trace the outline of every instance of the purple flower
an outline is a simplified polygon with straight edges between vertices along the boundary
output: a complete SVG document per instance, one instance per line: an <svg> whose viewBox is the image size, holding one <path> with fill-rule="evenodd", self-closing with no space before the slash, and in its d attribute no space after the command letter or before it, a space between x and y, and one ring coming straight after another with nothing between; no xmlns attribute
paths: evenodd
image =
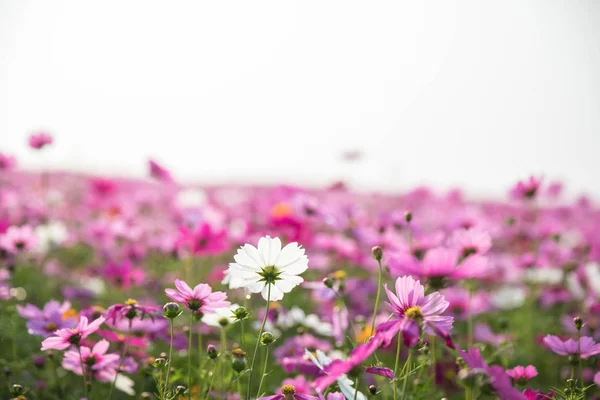
<svg viewBox="0 0 600 400"><path fill-rule="evenodd" d="M77 324L75 317L68 313L71 307L70 302L66 301L61 304L58 301L52 300L45 304L42 310L31 304L24 306L17 305L17 310L20 316L28 320L27 325L28 330L31 335L36 335L46 337L52 336L57 329L72 328Z"/></svg>
<svg viewBox="0 0 600 400"><path fill-rule="evenodd" d="M555 353L563 356L574 355L578 355L581 350L581 358L585 359L589 357L600 353L600 344L596 344L592 338L587 336L581 337L579 343L571 338L566 341L563 341L555 335L547 335L543 340L544 344Z"/></svg>

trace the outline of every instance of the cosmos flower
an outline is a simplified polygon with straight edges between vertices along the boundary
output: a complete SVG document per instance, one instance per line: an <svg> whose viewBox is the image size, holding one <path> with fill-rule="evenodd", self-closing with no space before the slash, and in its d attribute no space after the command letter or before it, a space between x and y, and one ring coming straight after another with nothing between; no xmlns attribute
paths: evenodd
<svg viewBox="0 0 600 400"><path fill-rule="evenodd" d="M108 281L124 289L127 289L135 286L139 286L144 280L146 274L143 269L135 267L133 263L129 261L117 262L114 261L107 264L103 268L99 270L100 274Z"/></svg>
<svg viewBox="0 0 600 400"><path fill-rule="evenodd" d="M215 313L209 313L205 314L202 318L202 322L210 326L221 328L223 328L236 322L237 321L233 312L240 307L238 304L231 304L230 306L215 309Z"/></svg>
<svg viewBox="0 0 600 400"><path fill-rule="evenodd" d="M67 328L73 328L77 324L76 319L76 313L72 312L70 302L66 301L62 303L52 300L44 305L43 310L31 304L25 306L17 305L17 310L20 316L27 319L27 327L30 334L46 337L52 336L56 330Z"/></svg>
<svg viewBox="0 0 600 400"><path fill-rule="evenodd" d="M226 302L227 294L223 292L212 292L212 288L207 284L202 283L197 285L192 289L186 282L176 279L174 283L177 289L165 289L165 293L171 300L185 304L191 312L207 314L216 312L216 309L227 307L231 304L227 300Z"/></svg>
<svg viewBox="0 0 600 400"><path fill-rule="evenodd" d="M277 301L282 299L285 293L289 293L293 288L304 281L299 275L308 269L308 259L303 248L294 242L283 247L279 238L273 238L266 236L259 240L257 248L249 244L242 246L234 257L235 262L229 264L229 275L241 279L240 286L246 288L252 293L261 293L264 300Z"/></svg>
<svg viewBox="0 0 600 400"><path fill-rule="evenodd" d="M576 355L581 351L581 358L585 359L600 353L600 344L596 344L592 338L588 336L582 336L579 342L573 339L570 339L563 341L555 335L547 335L543 340L544 344L555 353L563 356Z"/></svg>
<svg viewBox="0 0 600 400"><path fill-rule="evenodd" d="M54 332L54 336L46 338L42 343L41 351L54 349L57 350L62 350L66 349L72 345L79 345L80 341L96 331L105 320L105 318L101 316L89 324L88 323L88 319L82 315L76 328L70 329L60 329Z"/></svg>
<svg viewBox="0 0 600 400"><path fill-rule="evenodd" d="M17 165L15 157L1 153L0 154L0 171L8 171L14 169Z"/></svg>
<svg viewBox="0 0 600 400"><path fill-rule="evenodd" d="M291 385L285 385L281 387L281 394L278 394L259 398L258 400L320 400L316 397L311 395L306 394L302 394L296 393L295 387Z"/></svg>
<svg viewBox="0 0 600 400"><path fill-rule="evenodd" d="M468 229L460 229L453 232L449 242L450 247L458 251L461 257L465 258L472 254L485 254L491 248L492 242L491 237L489 233L480 229L474 228Z"/></svg>
<svg viewBox="0 0 600 400"><path fill-rule="evenodd" d="M229 241L227 239L227 234L225 230L215 230L210 224L204 223L194 229L190 229L184 226L179 229L179 236L176 242L176 247L184 249L195 255L218 255L229 249L230 245Z"/></svg>
<svg viewBox="0 0 600 400"><path fill-rule="evenodd" d="M83 371L88 371L97 380L106 382L111 381L115 374L120 356L116 354L107 353L109 346L109 342L103 338L91 348L84 346L80 346L81 358L78 350L70 350L65 352L62 364L63 368L71 371L81 376Z"/></svg>
<svg viewBox="0 0 600 400"><path fill-rule="evenodd" d="M153 160L149 160L148 164L149 168L149 172L151 177L159 181L168 183L173 181L171 174L167 169L163 167Z"/></svg>
<svg viewBox="0 0 600 400"><path fill-rule="evenodd" d="M32 250L38 244L38 239L32 227L28 225L20 226L13 226L15 225L9 227L5 233L0 236L0 248L9 253L16 254L26 251Z"/></svg>
<svg viewBox="0 0 600 400"><path fill-rule="evenodd" d="M28 142L29 142L29 146L34 149L39 150L48 145L52 144L53 142L53 137L49 134L44 132L40 132L40 133L30 135Z"/></svg>
<svg viewBox="0 0 600 400"><path fill-rule="evenodd" d="M504 371L516 382L524 383L538 375L537 369L533 365L529 365L524 367L522 366L517 366L511 369Z"/></svg>
<svg viewBox="0 0 600 400"><path fill-rule="evenodd" d="M401 328L405 343L410 346L414 346L418 340L421 325L427 334L437 334L441 332L447 334L451 331L453 324L453 317L449 316L443 316L442 313L448 308L449 304L439 292L434 292L426 296L424 294L425 290L419 281L415 281L411 276L405 276L397 279L395 284L396 294L389 290L385 284L384 286L389 302L387 305L397 318L401 319L404 323Z"/></svg>
<svg viewBox="0 0 600 400"><path fill-rule="evenodd" d="M341 374L335 378L336 380L341 392L344 394L347 399L366 400L366 396L355 388L353 386L353 382L348 378L346 374ZM325 367L326 367L332 363L332 359L320 350L316 350L315 355L307 350L305 350L307 356L321 371L325 371Z"/></svg>
<svg viewBox="0 0 600 400"><path fill-rule="evenodd" d="M529 200L535 198L538 192L542 182L542 179L531 176L528 180L520 181L511 189L510 194L510 198L517 200Z"/></svg>
<svg viewBox="0 0 600 400"><path fill-rule="evenodd" d="M129 299L123 304L115 304L109 307L106 314L107 323L109 322L113 327L120 321L124 319L131 321L137 318L142 319L147 316L153 320L153 313L161 308L160 307L154 306L146 306L140 305L135 299Z"/></svg>

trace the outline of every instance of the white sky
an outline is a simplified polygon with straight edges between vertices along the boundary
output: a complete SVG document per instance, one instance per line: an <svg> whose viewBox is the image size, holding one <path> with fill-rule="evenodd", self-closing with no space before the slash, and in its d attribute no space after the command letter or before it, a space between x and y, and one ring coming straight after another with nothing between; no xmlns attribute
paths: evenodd
<svg viewBox="0 0 600 400"><path fill-rule="evenodd" d="M52 1L0 0L0 151L15 154L24 168L47 166L99 173L141 176L146 173L146 160L150 155L171 169L176 177L195 182L279 182L320 184L344 176L361 188L400 189L423 183L445 188L458 184L478 194L502 194L515 180L533 173L565 179L572 191L586 190L600 196L600 1L517 0L489 1L184 1ZM26 135L40 127L54 134L57 144L41 157L26 147ZM349 169L338 160L342 150L363 149L364 162Z"/></svg>

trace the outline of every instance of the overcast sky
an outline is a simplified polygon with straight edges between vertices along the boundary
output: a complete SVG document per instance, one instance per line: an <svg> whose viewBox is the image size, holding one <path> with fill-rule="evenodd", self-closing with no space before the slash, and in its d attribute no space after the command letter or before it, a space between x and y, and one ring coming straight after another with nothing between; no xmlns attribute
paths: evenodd
<svg viewBox="0 0 600 400"><path fill-rule="evenodd" d="M500 195L517 179L533 173L564 179L572 190L600 193L600 1L505 0L501 1L211 1L52 1L0 0L0 151L15 154L24 168L66 168L88 172L140 176L146 172L146 159L153 156L182 180L202 182L279 182L318 184L345 177L359 187L394 190L427 183L442 188L460 185L479 195ZM42 128L56 136L56 145L41 157L25 146L28 133ZM339 161L341 152L358 149L364 153L362 161L351 168Z"/></svg>

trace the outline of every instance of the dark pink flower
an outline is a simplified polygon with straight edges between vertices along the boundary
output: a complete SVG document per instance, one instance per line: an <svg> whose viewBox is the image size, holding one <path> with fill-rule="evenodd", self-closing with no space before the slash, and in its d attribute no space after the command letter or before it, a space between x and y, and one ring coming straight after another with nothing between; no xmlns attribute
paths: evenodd
<svg viewBox="0 0 600 400"><path fill-rule="evenodd" d="M505 371L508 375L516 382L524 383L538 375L537 369L533 365L529 365L524 367L522 366L517 366L511 369Z"/></svg>
<svg viewBox="0 0 600 400"><path fill-rule="evenodd" d="M385 377L389 379L394 379L394 373L391 369L383 367L367 367L365 371L365 372Z"/></svg>
<svg viewBox="0 0 600 400"><path fill-rule="evenodd" d="M16 161L15 157L1 153L0 154L0 171L6 171L11 170L16 167Z"/></svg>
<svg viewBox="0 0 600 400"><path fill-rule="evenodd" d="M162 182L172 182L173 179L170 173L167 169L163 167L153 160L149 160L149 164L150 176L155 179Z"/></svg>
<svg viewBox="0 0 600 400"><path fill-rule="evenodd" d="M179 236L176 242L176 247L185 249L195 255L219 255L230 248L230 244L227 238L227 232L224 230L216 230L207 223L203 223L193 230L186 227L181 227L179 230Z"/></svg>
<svg viewBox="0 0 600 400"><path fill-rule="evenodd" d="M38 149L37 150L41 149L47 145L49 145L53 143L53 139L51 135L47 133L43 132L38 133L30 135L29 140L29 146L34 149Z"/></svg>
<svg viewBox="0 0 600 400"><path fill-rule="evenodd" d="M568 339L567 341L563 341L555 335L547 335L543 340L544 344L555 353L563 356L574 355L578 355L581 350L581 358L585 359L589 357L600 353L600 344L596 344L593 339L593 338L586 336L581 337L579 343L573 339Z"/></svg>
<svg viewBox="0 0 600 400"><path fill-rule="evenodd" d="M204 314L214 313L216 309L228 307L230 302L226 301L227 295L225 292L212 292L212 288L207 284L202 283L197 285L192 289L186 282L176 279L175 284L177 290L173 289L165 289L165 292L171 300L185 304L193 312L200 312Z"/></svg>
<svg viewBox="0 0 600 400"><path fill-rule="evenodd" d="M42 343L41 351L54 349L58 350L62 350L66 349L72 345L79 345L80 341L96 331L105 320L105 318L101 316L89 324L87 317L81 317L76 328L70 329L61 329L54 332L55 335L45 339Z"/></svg>
<svg viewBox="0 0 600 400"><path fill-rule="evenodd" d="M110 262L103 268L99 271L103 277L112 283L124 289L127 289L132 287L141 285L145 277L145 273L141 268L137 268L129 261L125 261L123 262Z"/></svg>
<svg viewBox="0 0 600 400"><path fill-rule="evenodd" d="M511 198L518 200L527 200L535 198L538 192L542 182L542 178L538 178L531 176L528 180L520 181L511 189L510 194Z"/></svg>

